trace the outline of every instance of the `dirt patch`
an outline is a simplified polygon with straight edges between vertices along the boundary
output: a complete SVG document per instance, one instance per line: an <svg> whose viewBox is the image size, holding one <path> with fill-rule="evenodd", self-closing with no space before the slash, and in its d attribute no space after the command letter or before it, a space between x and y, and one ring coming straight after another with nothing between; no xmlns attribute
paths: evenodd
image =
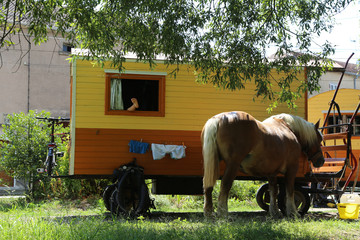
<svg viewBox="0 0 360 240"><path fill-rule="evenodd" d="M339 218L338 213L334 208L314 208L316 209L311 209L308 213L304 215L304 218L306 218L314 220L319 220L321 219L326 220L333 219L337 219Z"/></svg>

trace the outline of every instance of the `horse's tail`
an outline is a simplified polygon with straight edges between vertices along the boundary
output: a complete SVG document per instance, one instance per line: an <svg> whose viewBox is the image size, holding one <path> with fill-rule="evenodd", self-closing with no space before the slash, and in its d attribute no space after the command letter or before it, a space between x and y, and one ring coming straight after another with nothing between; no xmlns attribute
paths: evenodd
<svg viewBox="0 0 360 240"><path fill-rule="evenodd" d="M219 155L218 148L216 142L216 137L218 126L218 118L210 118L206 123L203 129L202 136L202 147L204 167L204 172L203 185L204 189L214 186L219 176Z"/></svg>

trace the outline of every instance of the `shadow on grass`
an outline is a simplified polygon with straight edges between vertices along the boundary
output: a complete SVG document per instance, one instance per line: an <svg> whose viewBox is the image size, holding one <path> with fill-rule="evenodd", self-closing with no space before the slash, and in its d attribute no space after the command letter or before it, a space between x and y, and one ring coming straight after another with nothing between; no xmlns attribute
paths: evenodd
<svg viewBox="0 0 360 240"><path fill-rule="evenodd" d="M105 212L104 214L93 215L77 216L69 216L53 217L52 219L57 221L66 222L80 221L86 219L101 219L106 221L121 220L146 220L154 222L168 222L180 219L182 220L195 221L209 221L204 217L203 212L170 212L153 211L149 215L141 217L115 216L109 212ZM243 211L241 212L230 212L227 219L229 221L236 221L240 220L249 221L267 221L271 219L268 213L264 211ZM317 211L316 210L307 213L301 218L306 221L321 220L332 220L338 218L338 214L335 212L329 212L325 210L321 210ZM286 219L285 217L282 219Z"/></svg>

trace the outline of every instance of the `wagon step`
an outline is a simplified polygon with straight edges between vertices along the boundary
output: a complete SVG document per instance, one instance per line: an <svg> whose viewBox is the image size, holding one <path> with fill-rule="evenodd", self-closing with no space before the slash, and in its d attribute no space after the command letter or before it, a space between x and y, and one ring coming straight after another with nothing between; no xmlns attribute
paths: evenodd
<svg viewBox="0 0 360 240"><path fill-rule="evenodd" d="M346 158L325 158L325 161L323 166L319 168L314 168L312 169L312 173L316 176L319 174L326 174L327 177L329 175L327 174L335 175L334 177L341 173L346 163Z"/></svg>
<svg viewBox="0 0 360 240"><path fill-rule="evenodd" d="M341 171L335 172L321 172L317 173L313 172L308 172L310 173L305 174L305 177L310 178L316 178L321 179L325 178L328 179L333 178L337 178L341 176L343 171L343 169L343 168L339 170Z"/></svg>

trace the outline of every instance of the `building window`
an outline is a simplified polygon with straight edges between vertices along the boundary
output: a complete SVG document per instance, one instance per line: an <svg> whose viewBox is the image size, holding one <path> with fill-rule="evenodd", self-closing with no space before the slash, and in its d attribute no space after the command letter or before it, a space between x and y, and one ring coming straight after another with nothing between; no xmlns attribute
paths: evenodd
<svg viewBox="0 0 360 240"><path fill-rule="evenodd" d="M337 86L337 84L329 83L329 89L332 90L336 90Z"/></svg>
<svg viewBox="0 0 360 240"><path fill-rule="evenodd" d="M67 43L63 43L62 49L61 53L66 54L70 54L73 47L73 45Z"/></svg>
<svg viewBox="0 0 360 240"><path fill-rule="evenodd" d="M345 123L350 123L350 122L352 115L342 115L342 118L341 118L337 115L330 115L328 119L328 126L333 125ZM360 136L360 116L355 116L355 118L352 124L353 130L352 135L355 136ZM342 126L338 127L328 128L327 133L334 133L345 132L346 130L346 126Z"/></svg>
<svg viewBox="0 0 360 240"><path fill-rule="evenodd" d="M165 114L165 75L153 75L131 74L106 73L106 94L105 115L122 115L155 116L163 117Z"/></svg>

